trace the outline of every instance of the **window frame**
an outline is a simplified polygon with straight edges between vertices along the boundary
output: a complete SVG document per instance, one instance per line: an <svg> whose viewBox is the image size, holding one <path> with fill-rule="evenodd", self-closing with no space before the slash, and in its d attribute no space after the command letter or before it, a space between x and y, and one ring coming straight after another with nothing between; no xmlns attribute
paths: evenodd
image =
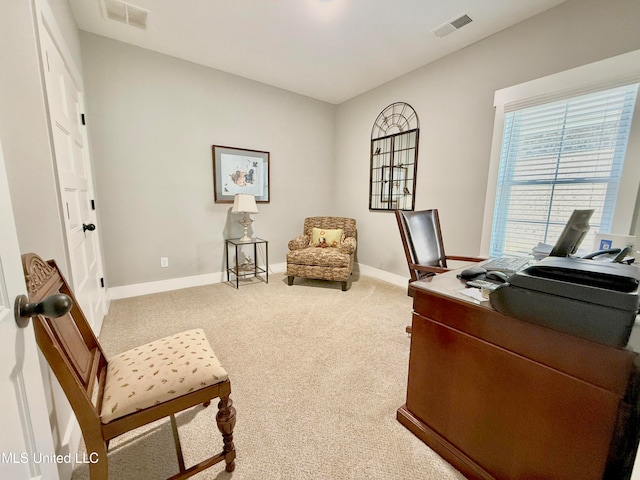
<svg viewBox="0 0 640 480"><path fill-rule="evenodd" d="M493 221L505 119L506 112L606 89L640 82L640 50L625 54L496 91L494 98L495 115L483 223L480 255L489 256ZM625 161L621 179L610 233L626 235L633 231L640 208L638 191L640 183L640 161ZM640 158L640 93L635 104L635 118L631 125L626 158Z"/></svg>

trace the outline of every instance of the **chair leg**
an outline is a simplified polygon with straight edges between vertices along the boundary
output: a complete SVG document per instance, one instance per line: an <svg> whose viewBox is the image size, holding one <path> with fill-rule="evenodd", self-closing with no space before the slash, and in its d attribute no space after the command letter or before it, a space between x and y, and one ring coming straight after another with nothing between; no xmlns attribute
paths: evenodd
<svg viewBox="0 0 640 480"><path fill-rule="evenodd" d="M342 291L347 291L350 286L348 281L341 281ZM353 274L353 272L350 272L351 273L349 275L350 279Z"/></svg>
<svg viewBox="0 0 640 480"><path fill-rule="evenodd" d="M170 414L170 419L176 452L177 459L180 473L185 472L185 467L184 458L182 450L181 443L179 436L177 425L174 414Z"/></svg>
<svg viewBox="0 0 640 480"><path fill-rule="evenodd" d="M236 410L232 405L232 400L227 396L225 397L221 397L218 407L219 410L216 416L217 425L223 437L223 453L225 457L226 467L226 472L233 472L235 468L235 459L236 455L235 448L233 441L233 432L236 421Z"/></svg>
<svg viewBox="0 0 640 480"><path fill-rule="evenodd" d="M294 280L294 276L288 276L287 281L289 286L293 285Z"/></svg>
<svg viewBox="0 0 640 480"><path fill-rule="evenodd" d="M89 468L90 480L108 480L108 468L107 445L103 442L93 442L87 438L86 443L86 447L88 458L90 462Z"/></svg>

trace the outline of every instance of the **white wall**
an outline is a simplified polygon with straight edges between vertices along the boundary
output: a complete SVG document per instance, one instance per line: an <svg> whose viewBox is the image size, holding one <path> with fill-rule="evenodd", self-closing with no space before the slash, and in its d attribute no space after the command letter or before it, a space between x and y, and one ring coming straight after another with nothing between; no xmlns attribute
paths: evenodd
<svg viewBox="0 0 640 480"><path fill-rule="evenodd" d="M420 137L416 201L416 209L439 208L447 254L479 255L494 115L493 102L494 92L502 88L640 48L637 20L640 16L640 3L636 0L617 0L609 2L594 0L571 0L554 8L338 106L336 132L336 201L345 207L344 214L358 219L359 239L358 262L396 274L408 275L395 219L390 212L368 212L369 151L371 127L379 112L392 102L403 101L412 105L420 117Z"/></svg>
<svg viewBox="0 0 640 480"><path fill-rule="evenodd" d="M241 234L241 227L229 219L230 204L214 204L211 145L215 144L270 152L270 204L258 204L260 213L254 216L253 230L256 235L269 240L269 259L271 264L284 263L287 241L301 233L304 216L330 214L335 210L333 176L335 106L181 60L84 32L81 38L88 116L88 126L94 161L98 206L108 283L111 287L221 272L224 268L224 238ZM169 268L160 268L160 256L169 257Z"/></svg>

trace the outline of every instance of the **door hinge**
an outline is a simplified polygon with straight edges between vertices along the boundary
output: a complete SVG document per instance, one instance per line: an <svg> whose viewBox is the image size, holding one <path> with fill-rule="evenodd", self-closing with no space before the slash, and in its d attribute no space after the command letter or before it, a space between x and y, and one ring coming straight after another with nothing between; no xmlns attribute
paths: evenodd
<svg viewBox="0 0 640 480"><path fill-rule="evenodd" d="M82 125L86 125L85 115L83 112L81 115L81 121Z"/></svg>
<svg viewBox="0 0 640 480"><path fill-rule="evenodd" d="M100 280L100 284L103 289L105 285L104 281L104 277L101 277Z"/></svg>
<svg viewBox="0 0 640 480"><path fill-rule="evenodd" d="M91 201L91 209L95 211L96 209L95 205L95 201L93 198Z"/></svg>

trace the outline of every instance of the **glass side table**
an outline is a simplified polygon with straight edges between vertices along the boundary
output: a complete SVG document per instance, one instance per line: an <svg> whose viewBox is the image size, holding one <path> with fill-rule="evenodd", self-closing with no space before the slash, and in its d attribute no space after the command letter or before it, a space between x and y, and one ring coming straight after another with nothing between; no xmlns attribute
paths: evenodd
<svg viewBox="0 0 640 480"><path fill-rule="evenodd" d="M226 239L225 244L225 255L226 263L227 281L231 282L231 275L235 276L235 285L238 289L240 279L252 277L258 278L268 283L268 241L257 237L255 237L243 242L240 238L230 239ZM253 246L253 262L245 262L239 265L239 251L246 246ZM264 244L265 248L263 261L259 267L258 256L258 244ZM229 254L230 246L235 249L235 264L230 264L229 259Z"/></svg>

